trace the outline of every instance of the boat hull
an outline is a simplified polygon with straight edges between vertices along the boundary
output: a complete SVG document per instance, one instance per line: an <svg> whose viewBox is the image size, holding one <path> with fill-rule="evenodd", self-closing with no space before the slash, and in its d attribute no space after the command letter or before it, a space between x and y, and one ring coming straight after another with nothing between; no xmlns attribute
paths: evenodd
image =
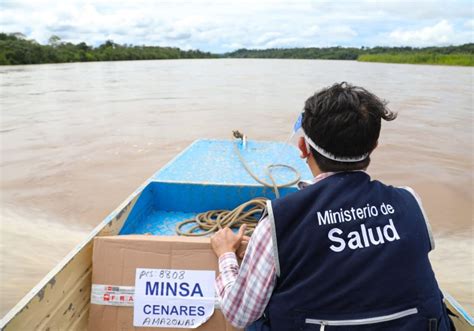
<svg viewBox="0 0 474 331"><path fill-rule="evenodd" d="M30 291L22 300L7 313L0 323L0 329L5 331L14 330L86 330L87 328L90 299L92 266L92 250L93 238L97 236L104 236L117 235L128 217L145 185L143 185L91 232L87 238L77 246Z"/></svg>
<svg viewBox="0 0 474 331"><path fill-rule="evenodd" d="M237 158L232 152L233 142L228 141L198 140L154 175L133 193L92 231L87 238L72 251L31 290L0 322L0 328L5 331L14 330L87 330L90 297L92 265L92 245L94 237L124 234L149 233L156 235L173 235L175 223L199 212L214 209L231 209L243 202L258 196L274 198L273 191L255 182L245 171ZM288 149L285 144L249 141L247 148L241 152L262 178L264 175L264 167L271 163L279 163L290 164L300 171L303 179L309 179L311 175L304 162L299 159L297 151L286 150L281 154L281 149ZM458 330L474 330L472 319L453 298L446 294L446 305L455 314L453 320ZM277 182L287 182L295 177L293 173L275 173ZM282 189L280 193L284 195L296 190L295 186ZM271 158L279 154L277 160Z"/></svg>

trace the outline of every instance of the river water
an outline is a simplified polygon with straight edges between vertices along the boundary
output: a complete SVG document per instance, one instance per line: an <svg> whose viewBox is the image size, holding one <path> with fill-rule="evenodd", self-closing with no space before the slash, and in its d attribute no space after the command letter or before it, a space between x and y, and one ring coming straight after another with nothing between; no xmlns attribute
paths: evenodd
<svg viewBox="0 0 474 331"><path fill-rule="evenodd" d="M388 101L391 109L400 114L394 122L384 123L378 149L374 152L369 172L373 177L395 185L411 185L421 196L434 231L437 247L430 255L440 286L460 301L470 312L474 312L473 173L473 68L366 63L347 61L299 60L219 60L192 60L83 63L0 67L0 215L1 219L0 262L0 317L4 314L23 296L69 251L96 225L148 177L194 140L200 138L229 138L232 130L239 129L253 139L286 141L295 119L307 98L316 90L339 81L345 81L365 87Z"/></svg>

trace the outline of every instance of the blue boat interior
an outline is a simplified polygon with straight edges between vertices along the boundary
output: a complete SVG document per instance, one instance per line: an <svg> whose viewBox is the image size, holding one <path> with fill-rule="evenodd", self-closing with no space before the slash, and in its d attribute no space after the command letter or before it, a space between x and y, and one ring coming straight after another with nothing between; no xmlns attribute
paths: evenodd
<svg viewBox="0 0 474 331"><path fill-rule="evenodd" d="M293 146L283 143L255 141L249 141L244 145L241 141L223 140L197 140L160 170L154 174L139 193L139 197L120 232L121 235L132 234L176 235L175 228L177 223L193 217L198 213L216 209L232 209L253 198L257 197L276 198L273 189L256 182L247 172L236 154L234 144L238 147L241 154L252 171L261 179L270 182L265 170L268 165L275 164L284 164L292 166L299 171L304 181L313 177L304 161L300 159L298 150ZM283 168L276 168L271 172L278 184L286 183L295 179L295 174L290 170ZM445 293L446 298L458 312L470 325L474 325L473 319L449 294ZM297 188L293 186L280 189L281 196L294 192ZM260 330L257 322L244 330L249 331Z"/></svg>
<svg viewBox="0 0 474 331"><path fill-rule="evenodd" d="M249 175L236 154L236 146L250 168L258 177L266 182L271 183L266 171L267 166L274 164L284 164L292 166L300 172L302 179L310 179L312 176L306 164L299 156L297 148L289 144L274 142L248 141L244 144L241 140L205 140L196 141L163 168L153 175L142 191L120 232L121 235L132 234L176 235L175 228L177 223L193 217L198 213L210 210L221 209L230 210L247 201L257 197L275 198L274 190L259 183ZM287 168L273 168L271 172L277 184L287 183L295 179L295 173ZM281 197L297 189L295 185L279 189Z"/></svg>

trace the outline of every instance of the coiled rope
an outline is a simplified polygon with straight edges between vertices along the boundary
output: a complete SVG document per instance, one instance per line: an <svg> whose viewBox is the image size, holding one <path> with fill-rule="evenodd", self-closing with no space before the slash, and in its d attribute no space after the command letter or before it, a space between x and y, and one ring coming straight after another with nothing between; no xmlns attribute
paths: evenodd
<svg viewBox="0 0 474 331"><path fill-rule="evenodd" d="M176 224L176 234L184 236L206 236L226 227L233 229L238 228L243 224L247 224L247 229L245 235L251 236L258 222L258 217L265 211L267 198L261 197L257 197L246 202L231 210L213 210L197 214L194 218L185 220ZM257 177L250 168L240 152L237 143L239 138L245 142L245 136L238 131L233 131L233 135L236 140L233 145L235 153L249 175L259 183L266 187L272 188L277 198L280 198L279 188L288 187L293 185L300 181L301 176L298 170L291 166L283 164L272 164L267 166L265 170L266 175L270 178L271 184ZM275 168L286 168L295 173L295 179L286 183L281 184L277 184L271 172ZM184 225L193 224L187 230L183 230Z"/></svg>

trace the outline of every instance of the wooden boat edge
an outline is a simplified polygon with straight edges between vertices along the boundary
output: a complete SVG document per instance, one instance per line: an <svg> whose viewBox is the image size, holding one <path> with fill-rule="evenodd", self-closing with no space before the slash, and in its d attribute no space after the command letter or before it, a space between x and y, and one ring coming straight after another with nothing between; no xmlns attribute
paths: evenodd
<svg viewBox="0 0 474 331"><path fill-rule="evenodd" d="M444 301L449 311L453 314L450 317L458 331L465 331L474 330L474 320L469 314L462 306L461 304L457 302L455 298L448 293L443 290Z"/></svg>
<svg viewBox="0 0 474 331"><path fill-rule="evenodd" d="M40 305L47 296L56 283L56 277L62 274L74 261L78 255L85 252L88 247L92 248L93 239L97 236L117 235L121 229L143 190L148 184L154 180L159 173L173 164L173 162L186 153L195 144L204 139L197 139L190 144L168 162L142 184L100 223L92 230L88 237L78 244L23 297L0 321L0 330L8 330L25 329L29 324L31 329L36 329L40 328L54 330L58 328L53 326L50 328L47 326L50 315L41 316L41 314L35 314L37 318L45 321L37 323L36 327L33 326L34 321L29 318L24 318L27 310L31 311L35 308L28 305ZM87 326L87 320L72 323L73 329L84 329L84 322ZM85 285L89 285L89 289L83 291L90 297L90 291L91 281L90 276L85 278ZM92 249L90 249L90 259L88 259L88 265L84 268L91 267L92 261ZM86 312L82 314L83 318L88 316L88 311L89 297L86 303ZM68 325L68 329L71 329L71 325Z"/></svg>
<svg viewBox="0 0 474 331"><path fill-rule="evenodd" d="M73 249L52 269L47 273L45 277L32 288L0 321L0 330L18 329L21 325L22 329L33 327L32 323L36 324L34 328L47 329L48 321L53 316L49 314L44 315L31 313L37 306L42 304L43 300L47 300L50 295L53 288L57 288L61 286L56 279L60 275L67 272L78 256L82 253L89 253L91 258L92 250L85 252L88 248L92 248L92 244L93 240L96 236L105 236L118 234L120 230L144 188L149 184L150 180L147 180L113 211L98 225L94 228L88 236ZM88 265L81 266L81 268L86 270L91 267L92 261L90 257ZM29 314L37 315L38 320L35 322L30 317L24 316ZM90 274L85 276L84 282L90 286ZM80 292L89 293L91 289L86 289ZM19 323L22 320L27 323Z"/></svg>
<svg viewBox="0 0 474 331"><path fill-rule="evenodd" d="M154 181L159 173L173 164L173 162L184 154L195 144L202 140L208 139L196 139L168 162L155 173L151 176L130 195L101 222L92 230L88 237L77 245L52 269L0 320L0 330L14 330L24 324L19 324L31 304L37 299L35 304L38 304L47 296L54 285L56 277L60 275L74 260L77 256L86 250L88 246L92 247L92 241L97 236L104 236L117 235L124 224L128 216L143 190L150 182ZM81 324L75 323L74 329L82 329ZM90 253L89 265L92 265L92 250ZM91 285L89 274L89 281L85 283ZM44 316L36 316L42 320ZM47 321L42 325L46 328ZM84 292L89 293L90 289ZM84 315L87 317L87 311ZM56 329L53 326L52 330ZM30 320L29 323L34 322Z"/></svg>

